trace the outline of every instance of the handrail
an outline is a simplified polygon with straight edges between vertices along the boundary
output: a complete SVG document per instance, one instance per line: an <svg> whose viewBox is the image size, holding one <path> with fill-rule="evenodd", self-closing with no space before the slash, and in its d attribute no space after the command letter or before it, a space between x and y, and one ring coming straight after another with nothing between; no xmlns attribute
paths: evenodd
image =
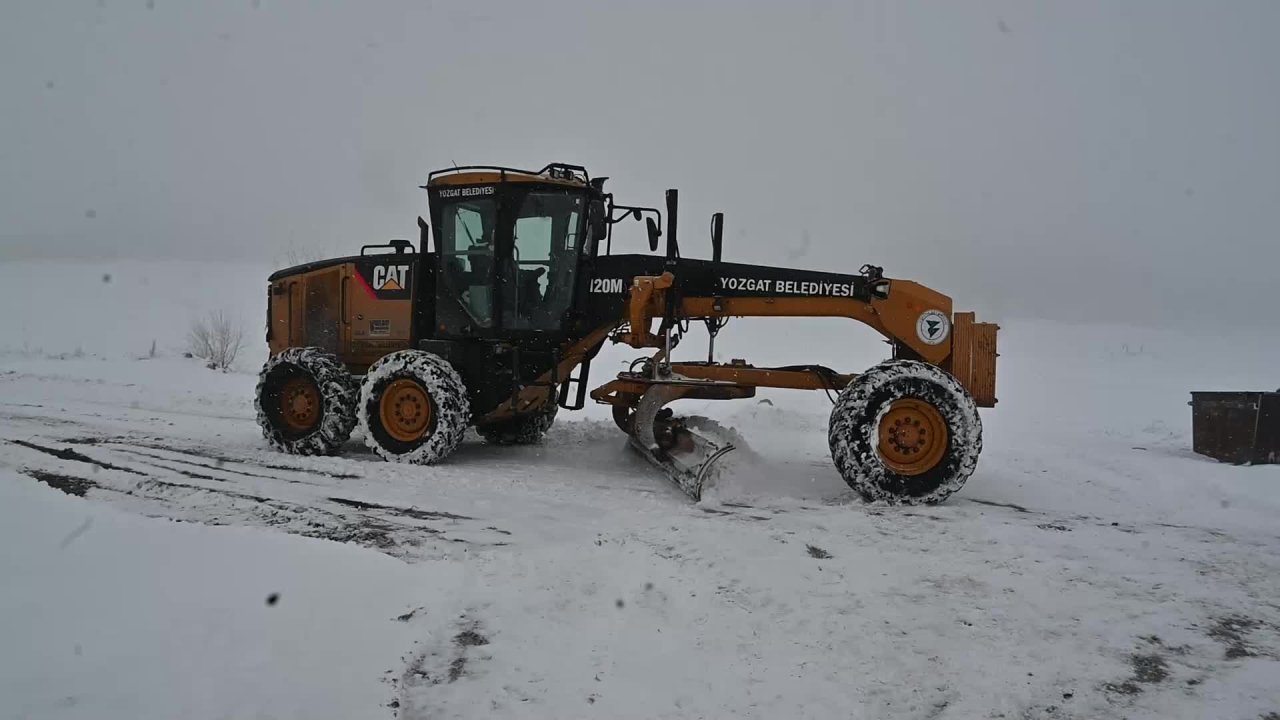
<svg viewBox="0 0 1280 720"><path fill-rule="evenodd" d="M501 173L515 173L534 176L548 175L552 170L562 170L572 172L581 172L584 182L590 182L590 176L586 168L580 165L564 163L549 163L540 170L536 171L493 165L471 165L457 166L431 171L428 176L428 182L438 176L448 173L489 170Z"/></svg>

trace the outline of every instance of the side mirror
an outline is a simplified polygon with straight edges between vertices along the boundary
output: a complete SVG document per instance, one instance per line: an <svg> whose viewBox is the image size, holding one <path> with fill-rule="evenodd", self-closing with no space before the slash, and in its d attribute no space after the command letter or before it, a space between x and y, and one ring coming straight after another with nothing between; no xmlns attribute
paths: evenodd
<svg viewBox="0 0 1280 720"><path fill-rule="evenodd" d="M712 258L713 262L720 262L722 253L724 213L720 212L712 214L711 230Z"/></svg>
<svg viewBox="0 0 1280 720"><path fill-rule="evenodd" d="M417 220L420 231L420 243L419 248L420 252L425 253L429 252L429 227L422 217L418 216Z"/></svg>
<svg viewBox="0 0 1280 720"><path fill-rule="evenodd" d="M657 250L661 232L655 220L651 217L646 218L650 252Z"/></svg>
<svg viewBox="0 0 1280 720"><path fill-rule="evenodd" d="M601 201L592 201L590 207L589 216L590 230L590 236L593 243L598 243L608 237L608 228L605 204Z"/></svg>

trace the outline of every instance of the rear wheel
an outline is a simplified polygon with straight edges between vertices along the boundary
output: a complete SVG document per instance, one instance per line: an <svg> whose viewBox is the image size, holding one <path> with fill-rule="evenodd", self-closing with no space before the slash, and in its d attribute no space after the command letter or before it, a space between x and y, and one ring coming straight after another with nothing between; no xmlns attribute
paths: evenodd
<svg viewBox="0 0 1280 720"><path fill-rule="evenodd" d="M954 377L935 366L920 361L896 360L880 364L856 378L841 394L831 414L829 441L834 463L846 482L867 501L883 500L892 504L939 503L961 488L975 469L982 445L982 426L975 402Z"/></svg>
<svg viewBox="0 0 1280 720"><path fill-rule="evenodd" d="M552 397L543 408L532 414L513 418L477 427L477 433L489 443L499 445L526 445L540 442L547 431L553 424L559 407Z"/></svg>
<svg viewBox="0 0 1280 720"><path fill-rule="evenodd" d="M289 348L269 359L261 371L255 395L255 406L258 422L266 439L275 449L292 454L307 455L332 454L349 438L355 423L356 386L344 365L333 355L317 348Z"/></svg>
<svg viewBox="0 0 1280 720"><path fill-rule="evenodd" d="M368 446L385 460L419 464L431 464L449 456L461 442L470 417L469 401L462 379L449 363L435 354L417 350L404 350L383 357L371 366L360 388L358 422Z"/></svg>

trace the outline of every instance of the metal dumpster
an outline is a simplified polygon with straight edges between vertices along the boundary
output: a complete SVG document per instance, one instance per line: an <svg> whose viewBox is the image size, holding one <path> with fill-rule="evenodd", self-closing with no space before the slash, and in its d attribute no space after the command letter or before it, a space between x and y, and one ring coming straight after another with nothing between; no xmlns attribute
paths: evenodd
<svg viewBox="0 0 1280 720"><path fill-rule="evenodd" d="M1280 463L1280 391L1274 392L1191 392L1193 446L1194 452L1234 464L1255 464Z"/></svg>

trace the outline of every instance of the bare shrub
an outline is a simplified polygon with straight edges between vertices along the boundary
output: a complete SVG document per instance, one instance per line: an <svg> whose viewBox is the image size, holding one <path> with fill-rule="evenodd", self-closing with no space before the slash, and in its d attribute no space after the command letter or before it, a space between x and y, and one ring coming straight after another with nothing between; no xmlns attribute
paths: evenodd
<svg viewBox="0 0 1280 720"><path fill-rule="evenodd" d="M189 352L195 357L205 359L211 369L229 369L242 347L243 331L221 310L211 312L193 322L188 335Z"/></svg>
<svg viewBox="0 0 1280 720"><path fill-rule="evenodd" d="M292 267L309 263L324 259L327 255L326 250L314 242L300 244L291 238L283 252L283 267ZM277 264L281 264L278 259Z"/></svg>

